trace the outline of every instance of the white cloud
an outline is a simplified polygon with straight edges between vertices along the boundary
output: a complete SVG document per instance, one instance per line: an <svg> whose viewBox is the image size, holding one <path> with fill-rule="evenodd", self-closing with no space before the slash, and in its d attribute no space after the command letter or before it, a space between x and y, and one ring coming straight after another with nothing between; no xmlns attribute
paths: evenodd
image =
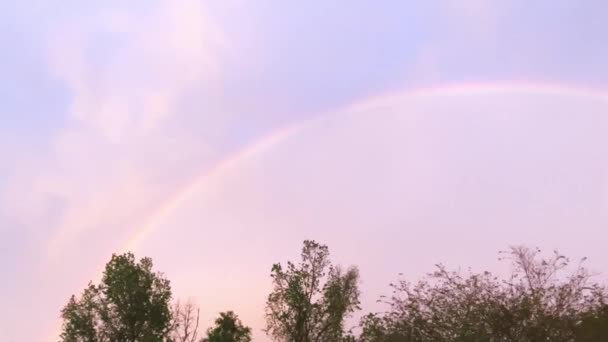
<svg viewBox="0 0 608 342"><path fill-rule="evenodd" d="M117 9L112 8L64 23L58 30L52 31L49 43L51 54L51 67L55 76L64 82L71 92L73 99L66 126L55 139L53 157L45 161L49 170L40 175L34 193L54 193L66 199L68 206L51 248L60 250L71 234L86 230L88 225L115 220L120 217L137 215L138 209L163 192L163 171L170 167L167 163L178 162L172 153L199 157L202 150L208 159L210 152L202 136L198 141L180 135L180 128L171 126L171 119L180 118L179 99L193 87L212 81L219 76L223 39L218 29L209 19L201 2L188 0L162 0L147 8ZM213 113L213 121L210 113L210 123L222 121L221 113ZM172 143L172 150L166 151L168 140Z"/></svg>
<svg viewBox="0 0 608 342"><path fill-rule="evenodd" d="M119 245L130 231L147 218L148 213L188 179L202 172L215 161L219 154L210 138L188 124L192 122L205 122L204 132L218 133L228 118L217 104L209 111L206 101L209 95L200 94L186 102L197 109L183 107L183 99L192 93L210 86L222 78L222 56L227 46L218 23L212 23L203 2L195 0L160 0L146 3L142 8L136 4L108 5L103 9L55 19L47 31L48 64L52 75L66 87L70 102L60 127L48 142L48 149L27 155L15 153L11 161L19 165L17 174L12 175L0 196L0 215L35 239L32 246L37 264L21 265L36 274L36 283L45 283L44 290L27 300L37 301L39 315L46 316L29 340L47 340L48 334L41 337L36 334L55 326L54 318L67 295L80 287L91 264ZM70 271L60 278L55 275L70 259ZM90 247L81 248L84 242Z"/></svg>
<svg viewBox="0 0 608 342"><path fill-rule="evenodd" d="M27 232L33 257L22 264L36 278L31 284L12 284L21 287L24 306L37 302L39 319L38 329L29 332L29 340L46 340L48 331L56 325L53 320L67 295L77 290L86 279L90 264L99 262L101 257L121 244L123 238L147 217L148 213L188 179L204 171L219 155L208 136L188 124L193 121L205 123L204 131L219 134L227 117L216 103L212 110L207 110L206 94L201 94L187 103L197 108L183 108L182 100L192 92L212 85L222 77L221 57L227 46L218 26L211 22L202 1L164 0L148 3L142 8L113 8L63 19L59 25L51 25L48 31L49 68L54 77L64 85L69 95L70 102L60 127L48 142L48 148L28 154L12 152L10 161L18 172L11 174L0 194L2 224L8 223ZM45 283L44 289L29 297L25 293L34 287L33 283ZM66 260L70 260L70 272L57 277ZM18 321L25 321L25 317L14 317ZM19 332L10 330L8 337ZM84 242L89 248L81 248Z"/></svg>
<svg viewBox="0 0 608 342"><path fill-rule="evenodd" d="M74 95L71 117L92 127L108 140L118 142L130 135L144 134L155 129L167 116L177 114L171 111L180 94L196 83L212 80L219 72L221 51L225 45L224 39L215 25L211 23L201 1L183 0L174 1L162 0L152 9L135 8L131 10L117 9L105 11L69 22L53 33L49 43L52 59L51 65L55 75L66 83Z"/></svg>

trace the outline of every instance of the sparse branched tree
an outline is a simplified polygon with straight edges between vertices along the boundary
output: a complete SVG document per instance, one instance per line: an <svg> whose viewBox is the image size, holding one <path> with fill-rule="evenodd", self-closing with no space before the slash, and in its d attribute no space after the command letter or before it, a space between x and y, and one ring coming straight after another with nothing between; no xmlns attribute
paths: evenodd
<svg viewBox="0 0 608 342"><path fill-rule="evenodd" d="M473 342L532 342L543 341L566 342L577 341L576 336L583 334L580 326L582 322L591 326L601 317L599 313L605 298L605 292L597 285L590 282L590 274L580 263L570 272L566 273L570 264L568 259L556 252L549 258L540 258L540 251L522 247L515 247L503 254L503 259L510 259L515 269L507 280L502 280L486 272L479 274L470 273L465 275L448 271L441 265L426 279L414 284L402 281L392 285L393 296L383 299L391 306L386 314L365 316L361 322L362 332L359 338L361 342L439 342L444 341Z"/></svg>
<svg viewBox="0 0 608 342"><path fill-rule="evenodd" d="M163 275L152 271L152 260L148 257L136 262L133 254L127 253L122 255L113 255L111 261L106 265L101 283L97 286L90 283L80 298L72 296L62 311L63 327L60 337L62 342L164 342L168 338L171 327L172 317L169 303L171 299L171 290L169 282Z"/></svg>
<svg viewBox="0 0 608 342"><path fill-rule="evenodd" d="M306 239L301 254L301 262L297 265L289 261L284 269L281 264L273 265L271 275L274 287L267 300L266 307L267 334L277 341L286 342L332 342L339 341L345 338L345 320L350 314L359 309L359 273L357 268L352 267L345 271L338 267L331 264L328 247Z"/></svg>
<svg viewBox="0 0 608 342"><path fill-rule="evenodd" d="M173 312L173 322L171 330L169 342L197 342L198 331L200 315L200 310L193 302L189 301L182 305L179 301L174 305Z"/></svg>
<svg viewBox="0 0 608 342"><path fill-rule="evenodd" d="M207 337L201 341L203 342L251 342L251 329L248 327L243 325L241 321L235 313L230 311L220 313L220 317L215 320L215 326L211 328L207 331Z"/></svg>

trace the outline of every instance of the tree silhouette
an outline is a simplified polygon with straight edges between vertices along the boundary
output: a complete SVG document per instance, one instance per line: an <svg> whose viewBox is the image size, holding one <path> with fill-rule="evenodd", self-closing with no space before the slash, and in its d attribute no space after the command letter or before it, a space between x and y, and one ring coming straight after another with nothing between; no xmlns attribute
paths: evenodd
<svg viewBox="0 0 608 342"><path fill-rule="evenodd" d="M251 328L244 326L236 314L230 311L220 313L220 317L215 320L215 326L207 331L207 337L202 342L251 342Z"/></svg>
<svg viewBox="0 0 608 342"><path fill-rule="evenodd" d="M200 310L190 300L183 305L178 301L173 308L173 321L169 341L167 342L197 342L198 330L199 326Z"/></svg>
<svg viewBox="0 0 608 342"><path fill-rule="evenodd" d="M103 342L110 341L133 342L163 342L167 339L171 329L172 315L169 304L171 297L171 290L169 281L160 274L152 271L152 260L148 257L136 262L133 254L127 253L122 255L113 255L110 261L106 266L101 283L97 285L90 284L84 291L80 298L72 296L62 311L63 327L60 337L62 342Z"/></svg>
<svg viewBox="0 0 608 342"><path fill-rule="evenodd" d="M394 295L383 300L391 306L387 313L367 315L361 322L362 331L359 342L414 342L458 341L501 342L513 341L524 342L551 341L558 342L584 341L578 336L595 333L601 319L599 313L605 298L605 291L597 285L590 282L590 273L579 263L571 273L563 274L570 263L566 257L556 252L549 258L540 258L540 251L522 247L515 247L502 255L513 263L513 274L507 279L499 279L488 272L463 275L457 272L451 272L441 265L428 278L413 285L404 280L392 285Z"/></svg>
<svg viewBox="0 0 608 342"><path fill-rule="evenodd" d="M359 308L359 274L357 269L353 267L344 272L340 267L334 266L330 263L328 247L309 240L305 240L301 255L302 260L298 266L288 261L286 269L279 264L273 265L271 275L274 286L272 293L268 296L266 307L267 334L277 341L288 342L331 342L338 341L344 337L345 332L344 321L347 316Z"/></svg>

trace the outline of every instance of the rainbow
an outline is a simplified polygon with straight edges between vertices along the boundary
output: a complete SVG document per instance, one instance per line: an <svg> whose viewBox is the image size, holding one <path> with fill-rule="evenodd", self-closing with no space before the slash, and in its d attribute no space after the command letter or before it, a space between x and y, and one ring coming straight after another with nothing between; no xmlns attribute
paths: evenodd
<svg viewBox="0 0 608 342"><path fill-rule="evenodd" d="M372 109L384 105L412 98L423 97L431 97L440 95L461 96L476 94L494 94L506 92L521 92L525 93L570 96L593 99L608 102L608 92L600 89L574 87L548 83L508 82L499 83L471 83L422 88L400 90L358 101L339 110L317 115L311 119L297 122L285 128L280 129L245 147L235 153L220 161L212 167L183 186L177 189L138 224L138 228L129 235L126 240L115 252L124 252L134 250L168 218L173 213L197 193L209 186L211 182L221 179L225 172L247 159L260 154L311 125L336 115L340 115ZM58 336L59 326L54 331L50 336ZM97 272L91 274L98 274L101 266L97 264L95 268ZM97 277L91 277L87 279L94 279Z"/></svg>
<svg viewBox="0 0 608 342"><path fill-rule="evenodd" d="M511 91L515 91L542 94L563 95L601 99L608 101L608 93L601 90L542 83L526 83L508 82L506 83L469 83L391 92L352 104L343 109L322 115L318 115L314 118L296 123L288 127L275 131L216 164L211 169L176 191L145 219L136 231L132 233L125 244L117 250L123 252L135 249L145 238L169 216L192 196L203 189L211 180L219 179L224 172L242 161L269 149L276 144L306 127L324 119L329 115L341 115L371 109L387 103L392 103L406 98L423 97L430 97L440 95L462 96L469 94L493 94Z"/></svg>
<svg viewBox="0 0 608 342"><path fill-rule="evenodd" d="M224 172L240 162L241 161L260 153L286 138L298 130L299 126L295 125L277 131L252 144L247 146L229 157L220 161L212 167L201 176L193 178L195 179L182 188L178 189L155 210L152 210L153 214L146 218L139 229L134 232L123 246L119 248L119 252L123 252L130 251L136 248L143 239L148 235L173 212L197 192L203 189L210 179L214 179L221 176Z"/></svg>

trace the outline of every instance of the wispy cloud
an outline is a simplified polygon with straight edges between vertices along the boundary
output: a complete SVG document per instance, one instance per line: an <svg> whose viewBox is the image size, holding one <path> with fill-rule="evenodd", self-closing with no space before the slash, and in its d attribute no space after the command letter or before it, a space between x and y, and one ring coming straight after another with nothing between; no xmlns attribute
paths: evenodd
<svg viewBox="0 0 608 342"><path fill-rule="evenodd" d="M212 24L200 2L183 0L173 1L160 1L153 9L111 10L71 21L53 33L49 42L51 53L51 65L54 72L73 92L74 98L70 112L71 117L94 129L105 138L113 142L119 142L127 137L137 136L154 130L163 119L172 114L176 116L175 104L181 94L191 86L203 80L210 80L219 73L220 61L220 50L224 44L224 39L216 26Z"/></svg>
<svg viewBox="0 0 608 342"><path fill-rule="evenodd" d="M166 163L175 161L185 154L192 153L192 149L205 150L204 138L197 142L179 136L179 128L172 131L166 127L172 118L180 117L179 100L194 85L214 80L220 72L220 56L224 41L220 31L209 19L201 2L181 1L159 1L154 7L145 9L109 9L91 16L69 21L51 34L49 42L52 71L70 90L73 97L66 126L55 139L52 160L46 160L50 172L43 172L36 183L44 189L36 189L37 193L51 192L62 197L68 202L62 222L49 248L59 251L71 236L91 225L136 215L141 207L163 192L162 170ZM209 122L221 120L221 113L214 113L216 117Z"/></svg>
<svg viewBox="0 0 608 342"><path fill-rule="evenodd" d="M74 285L85 281L83 272L90 262L106 254L166 196L189 177L204 170L219 155L207 136L198 134L181 120L195 116L208 125L207 130L220 129L225 118L222 110L207 110L205 100L197 98L198 111L184 110L183 100L194 92L221 79L222 69L221 57L228 43L218 24L211 22L202 1L160 0L143 6L108 5L99 11L64 17L49 28L46 38L50 72L65 89L70 99L69 106L44 150L25 155L13 154L13 162L19 163L19 172L12 174L0 197L2 213L13 226L36 238L37 259L28 261L28 268L40 270L38 281L45 281L45 293L40 304L42 311L54 318L59 304ZM66 259L74 261L71 272L61 279L52 276ZM92 248L84 250L77 246L93 240Z"/></svg>

